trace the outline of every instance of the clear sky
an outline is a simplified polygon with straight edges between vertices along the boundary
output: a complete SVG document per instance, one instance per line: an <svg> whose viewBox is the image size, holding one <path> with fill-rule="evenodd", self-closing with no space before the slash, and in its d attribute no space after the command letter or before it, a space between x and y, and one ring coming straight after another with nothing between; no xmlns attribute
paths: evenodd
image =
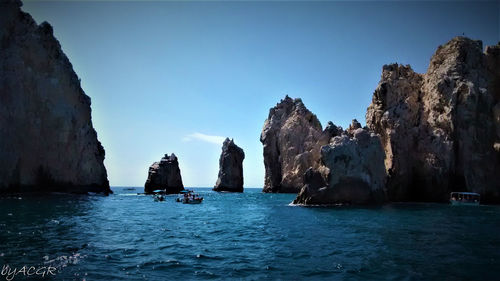
<svg viewBox="0 0 500 281"><path fill-rule="evenodd" d="M179 157L181 172L185 186L213 186L216 181L222 142L225 137L231 137L245 152L244 169L245 187L263 187L264 171L260 133L270 108L286 95L302 98L306 106L317 115L323 125L329 120L345 128L354 117L365 124L365 113L381 74L382 65L395 62L409 64L418 72L425 72L430 58L437 46L462 33L471 38L483 40L484 46L495 44L500 40L499 2L285 2L140 2L94 1L44 2L38 1L25 1L23 9L31 14L37 22L48 21L81 80L83 89L92 99L93 124L106 151L105 163L111 186L142 186L147 178L148 167L167 153L174 153Z"/></svg>

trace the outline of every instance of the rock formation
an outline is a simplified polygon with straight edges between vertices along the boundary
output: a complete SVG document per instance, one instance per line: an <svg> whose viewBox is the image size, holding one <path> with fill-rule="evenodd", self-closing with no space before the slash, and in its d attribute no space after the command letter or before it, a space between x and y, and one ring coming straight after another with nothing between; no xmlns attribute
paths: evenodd
<svg viewBox="0 0 500 281"><path fill-rule="evenodd" d="M385 189L386 172L384 166L384 154L379 137L373 133L371 134L365 129L358 128L352 131L352 138L345 134L341 136L334 137L331 143L321 148L321 161L323 165L315 169L312 168L308 169L304 176L304 186L293 203L296 204L313 205L350 204L380 204L387 200Z"/></svg>
<svg viewBox="0 0 500 281"><path fill-rule="evenodd" d="M218 191L243 192L243 161L245 157L244 151L234 143L233 139L226 138L223 144L222 151L219 162L219 172L217 181L213 190Z"/></svg>
<svg viewBox="0 0 500 281"><path fill-rule="evenodd" d="M483 54L481 41L475 41L462 37L457 37L435 51L426 74L416 74L410 67L394 64L384 66L380 83L374 93L372 103L368 108L366 116L368 128L380 135L385 152L385 164L388 175L387 190L390 199L394 201L446 201L451 191L469 191L481 193L483 202L500 202L500 153L494 149L500 145L500 104L500 82L499 46L488 47Z"/></svg>
<svg viewBox="0 0 500 281"><path fill-rule="evenodd" d="M283 100L274 107L270 109L269 115L265 122L260 139L263 145L263 151L265 170L265 175L264 192L272 192L295 193L299 192L303 185L303 176L306 170L311 167L316 168L319 163L320 154L319 150L321 146L327 144L331 137L335 136L341 130L330 122L323 133L321 124L315 115L308 110L300 99L293 99L287 96Z"/></svg>
<svg viewBox="0 0 500 281"><path fill-rule="evenodd" d="M358 129L362 128L361 124L355 119L353 119L351 123L347 129L346 132L348 135L352 137L353 136L355 131Z"/></svg>
<svg viewBox="0 0 500 281"><path fill-rule="evenodd" d="M162 158L160 162L154 162L150 167L148 173L148 177L145 184L145 193L150 193L155 190L164 190L168 194L173 194L178 193L184 189L180 172L178 160L173 152L170 156L167 154Z"/></svg>
<svg viewBox="0 0 500 281"><path fill-rule="evenodd" d="M488 77L489 84L488 91L494 96L495 104L493 108L493 121L495 124L495 130L496 132L494 148L497 153L500 153L500 41L499 44L494 46L487 46L485 51L486 63L488 71L489 76Z"/></svg>
<svg viewBox="0 0 500 281"><path fill-rule="evenodd" d="M53 35L53 28L46 21L38 26L30 15L21 11L21 2L16 0L0 1L0 163L0 192L57 191L82 193L89 192L110 192L106 170L103 163L105 152L92 125L91 116L90 99L81 88L79 80L58 41Z"/></svg>

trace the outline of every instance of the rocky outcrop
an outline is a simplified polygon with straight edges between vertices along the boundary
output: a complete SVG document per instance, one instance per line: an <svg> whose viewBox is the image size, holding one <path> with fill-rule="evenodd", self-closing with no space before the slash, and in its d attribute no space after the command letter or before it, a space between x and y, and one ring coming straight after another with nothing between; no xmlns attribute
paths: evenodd
<svg viewBox="0 0 500 281"><path fill-rule="evenodd" d="M323 165L315 169L312 168L308 169L304 176L304 185L293 204L314 205L353 204L379 204L386 201L385 185L386 175L384 165L384 154L379 137L373 133L371 134L365 129L358 128L352 131L352 138L346 134L339 136L333 138L331 143L321 148L321 161Z"/></svg>
<svg viewBox="0 0 500 281"><path fill-rule="evenodd" d="M218 191L243 192L243 161L245 157L244 151L234 143L233 139L226 138L224 142L222 147L222 151L219 162L219 172L217 181L213 190Z"/></svg>
<svg viewBox="0 0 500 281"><path fill-rule="evenodd" d="M154 162L150 167L148 173L148 177L145 184L145 193L151 193L155 190L162 190L168 194L175 194L185 189L183 185L179 166L178 159L175 154L171 153L170 157L167 153L159 162Z"/></svg>
<svg viewBox="0 0 500 281"><path fill-rule="evenodd" d="M337 127L330 122L326 129L322 132L322 127L317 117L306 108L300 98L294 99L287 96L274 107L270 109L269 115L265 122L261 135L260 140L263 145L263 151L265 170L265 175L264 192L272 192L295 193L299 192L303 185L303 176L306 170L311 167L316 168L319 164L319 160L320 154L319 150L321 146L327 144L331 137L335 136L342 129Z"/></svg>
<svg viewBox="0 0 500 281"><path fill-rule="evenodd" d="M493 121L495 124L495 128L496 132L494 148L497 153L500 153L500 41L499 44L494 46L487 46L485 52L486 63L488 70L488 79L489 83L488 87L488 91L493 95L495 104L493 108Z"/></svg>
<svg viewBox="0 0 500 281"><path fill-rule="evenodd" d="M410 67L395 64L384 66L381 80L374 94L366 115L368 128L380 135L385 152L385 164L388 175L387 190L390 199L394 201L446 201L451 191L469 191L481 193L483 202L500 202L500 156L495 148L500 139L498 115L499 89L499 46L487 48L486 54L482 52L482 43L458 36L437 49L425 74L417 74Z"/></svg>
<svg viewBox="0 0 500 281"><path fill-rule="evenodd" d="M362 128L361 124L355 119L353 119L351 123L347 129L346 132L350 137L354 136L354 132L358 129Z"/></svg>
<svg viewBox="0 0 500 281"><path fill-rule="evenodd" d="M81 88L80 81L56 38L54 38L52 26L47 22L37 25L30 15L21 11L21 1L0 1L0 170L0 192L55 191L83 193L88 191L110 193L106 170L103 163L105 152L92 125L91 116L90 99Z"/></svg>

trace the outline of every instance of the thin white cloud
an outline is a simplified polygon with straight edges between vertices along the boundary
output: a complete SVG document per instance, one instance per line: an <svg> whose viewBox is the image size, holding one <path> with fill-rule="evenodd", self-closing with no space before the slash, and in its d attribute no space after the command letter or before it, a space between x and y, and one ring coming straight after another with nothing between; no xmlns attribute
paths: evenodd
<svg viewBox="0 0 500 281"><path fill-rule="evenodd" d="M192 141L193 139L215 144L220 145L224 142L225 138L225 137L220 136L208 135L196 132L188 135L182 138L182 141L187 142Z"/></svg>

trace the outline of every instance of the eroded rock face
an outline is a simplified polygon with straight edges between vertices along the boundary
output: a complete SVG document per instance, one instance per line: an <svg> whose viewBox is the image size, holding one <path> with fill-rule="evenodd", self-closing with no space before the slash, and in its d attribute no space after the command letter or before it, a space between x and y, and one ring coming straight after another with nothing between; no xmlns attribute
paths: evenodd
<svg viewBox="0 0 500 281"><path fill-rule="evenodd" d="M380 204L387 200L385 189L386 172L384 166L384 154L379 137L373 133L371 134L366 130L359 128L352 132L352 138L345 134L341 136L334 137L329 145L326 145L321 148L321 161L323 165L315 169L311 168L305 173L304 180L304 185L293 204L315 205L352 204Z"/></svg>
<svg viewBox="0 0 500 281"><path fill-rule="evenodd" d="M178 193L184 189L181 176L178 159L173 152L170 156L167 154L158 162L154 162L150 167L148 173L148 177L145 184L145 193L150 193L156 190L164 190L168 194L173 194Z"/></svg>
<svg viewBox="0 0 500 281"><path fill-rule="evenodd" d="M260 139L264 147L265 180L263 192L270 192L295 193L299 192L303 185L303 176L306 170L311 167L316 167L319 165L320 147L328 142L340 129L331 123L323 132L321 124L315 115L308 110L300 99L293 99L287 96L274 107L270 109L269 115L265 122Z"/></svg>
<svg viewBox="0 0 500 281"><path fill-rule="evenodd" d="M435 51L426 74L416 74L410 67L393 64L384 66L382 76L366 114L367 126L380 135L385 152L385 163L388 175L387 187L389 198L394 201L447 201L450 191L469 191L481 193L483 202L500 202L500 158L494 147L500 138L495 112L498 105L498 74L499 68L497 47L489 48L485 55L482 51L482 43L462 37L457 37Z"/></svg>
<svg viewBox="0 0 500 281"><path fill-rule="evenodd" d="M103 164L105 153L92 124L91 117L90 99L81 88L79 80L56 38L54 38L51 25L45 22L38 26L30 15L21 11L21 1L0 1L0 170L0 192L51 191L74 192L80 193L89 192L110 192L106 170Z"/></svg>
<svg viewBox="0 0 500 281"><path fill-rule="evenodd" d="M223 144L222 151L219 162L219 172L217 181L215 186L212 190L216 191L243 192L243 161L245 157L244 151L234 143L233 139L226 138Z"/></svg>

